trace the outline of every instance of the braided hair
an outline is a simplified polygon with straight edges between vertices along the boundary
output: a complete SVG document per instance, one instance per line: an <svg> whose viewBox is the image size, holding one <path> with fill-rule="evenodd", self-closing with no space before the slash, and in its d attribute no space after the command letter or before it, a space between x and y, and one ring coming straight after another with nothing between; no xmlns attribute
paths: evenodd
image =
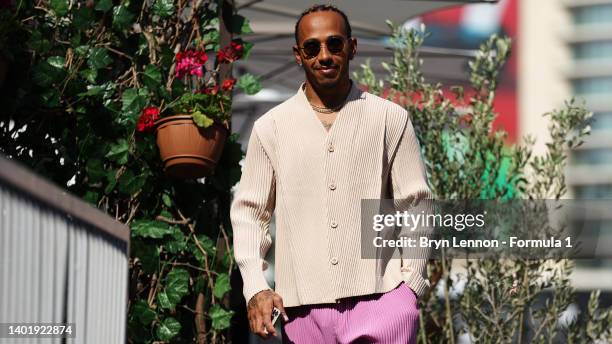
<svg viewBox="0 0 612 344"><path fill-rule="evenodd" d="M299 44L298 39L298 28L300 22L304 16L310 13L322 11L333 11L340 14L343 18L345 22L345 29L347 38L350 38L352 33L351 27L348 19L345 13L335 6L330 4L318 4L312 6L301 13L301 14L295 25L295 29L294 33L296 44Z"/></svg>

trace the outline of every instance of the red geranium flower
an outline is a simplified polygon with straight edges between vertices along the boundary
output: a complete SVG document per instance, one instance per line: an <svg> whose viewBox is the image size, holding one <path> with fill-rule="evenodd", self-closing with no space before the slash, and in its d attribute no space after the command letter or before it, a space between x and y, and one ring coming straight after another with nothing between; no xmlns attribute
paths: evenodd
<svg viewBox="0 0 612 344"><path fill-rule="evenodd" d="M194 51L192 50L188 50L184 52L178 52L175 57L176 65L175 69L175 73L176 77L180 79L187 75L195 75L201 77L203 76L202 64L206 63L208 58L205 52Z"/></svg>
<svg viewBox="0 0 612 344"><path fill-rule="evenodd" d="M228 78L223 81L222 88L225 92L226 91L232 90L237 80L234 78Z"/></svg>
<svg viewBox="0 0 612 344"><path fill-rule="evenodd" d="M137 124L136 129L139 132L152 132L155 126L155 122L159 117L159 109L155 107L147 107L143 109L143 110Z"/></svg>
<svg viewBox="0 0 612 344"><path fill-rule="evenodd" d="M232 41L229 45L224 47L217 52L217 59L219 63L230 63L235 61L239 59L243 56L244 52L244 45L236 41Z"/></svg>

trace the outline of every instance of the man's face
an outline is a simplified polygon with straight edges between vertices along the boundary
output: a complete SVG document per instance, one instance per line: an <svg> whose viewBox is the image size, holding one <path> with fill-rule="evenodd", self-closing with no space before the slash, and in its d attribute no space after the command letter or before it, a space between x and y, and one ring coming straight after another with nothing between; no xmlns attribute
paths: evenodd
<svg viewBox="0 0 612 344"><path fill-rule="evenodd" d="M294 45L293 50L297 63L302 65L306 73L307 79L313 84L326 88L333 88L337 86L340 81L349 78L349 60L356 54L356 38L347 39L344 25L344 21L341 15L333 11L321 11L311 13L303 17L298 28L298 35L299 45ZM308 56L307 51L302 48L308 44L316 46L321 43L320 50L316 56ZM330 37L340 37L344 43L341 51L336 51L337 45L334 47L333 43L337 43L337 40L329 40ZM327 43L332 43L329 48Z"/></svg>

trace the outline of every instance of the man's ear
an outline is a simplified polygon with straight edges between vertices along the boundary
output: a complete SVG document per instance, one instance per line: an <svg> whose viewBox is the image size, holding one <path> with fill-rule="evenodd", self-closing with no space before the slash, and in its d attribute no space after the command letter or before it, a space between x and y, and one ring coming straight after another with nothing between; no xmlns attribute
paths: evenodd
<svg viewBox="0 0 612 344"><path fill-rule="evenodd" d="M292 48L294 55L295 60L297 64L301 66L302 64L301 57L299 53L299 50L295 44Z"/></svg>
<svg viewBox="0 0 612 344"><path fill-rule="evenodd" d="M351 38L351 49L349 51L349 60L352 60L354 58L355 54L355 53L357 42L356 38L352 37L354 38Z"/></svg>

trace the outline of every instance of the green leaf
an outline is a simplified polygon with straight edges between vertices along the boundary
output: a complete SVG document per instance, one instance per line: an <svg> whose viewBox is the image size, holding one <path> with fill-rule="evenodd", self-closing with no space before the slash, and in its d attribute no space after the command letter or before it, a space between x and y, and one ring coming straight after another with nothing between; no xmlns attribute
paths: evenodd
<svg viewBox="0 0 612 344"><path fill-rule="evenodd" d="M66 0L50 0L49 4L51 9L55 12L56 16L61 17L65 16L68 12L69 6L69 2Z"/></svg>
<svg viewBox="0 0 612 344"><path fill-rule="evenodd" d="M88 45L79 45L81 46L77 46L75 49L76 54L80 56L86 56L89 52L90 46Z"/></svg>
<svg viewBox="0 0 612 344"><path fill-rule="evenodd" d="M156 333L158 337L161 341L168 342L173 338L179 333L181 329L181 324L175 319L170 317L165 319L160 324L158 328L157 327Z"/></svg>
<svg viewBox="0 0 612 344"><path fill-rule="evenodd" d="M162 195L162 201L168 208L172 207L173 203L171 198L169 194L165 193L163 194Z"/></svg>
<svg viewBox="0 0 612 344"><path fill-rule="evenodd" d="M143 79L142 77L143 82L150 90L154 90L158 88L161 84L162 79L162 75L158 67L151 64L146 66L143 72Z"/></svg>
<svg viewBox="0 0 612 344"><path fill-rule="evenodd" d="M213 120L199 111L192 112L192 116L194 121L199 127L206 128L212 125L214 122Z"/></svg>
<svg viewBox="0 0 612 344"><path fill-rule="evenodd" d="M236 84L236 86L245 91L249 95L255 94L261 90L261 85L259 80L260 78L253 75L248 72L240 77Z"/></svg>
<svg viewBox="0 0 612 344"><path fill-rule="evenodd" d="M237 35L248 34L253 32L250 26L249 21L248 19L241 15L236 14L232 18L232 24L230 30L233 33Z"/></svg>
<svg viewBox="0 0 612 344"><path fill-rule="evenodd" d="M98 201L99 195L99 193L90 190L86 192L86 193L83 197L84 200L94 205L96 205Z"/></svg>
<svg viewBox="0 0 612 344"><path fill-rule="evenodd" d="M129 155L129 145L126 139L122 138L115 143L111 145L109 152L105 156L111 160L116 162L121 165L123 165L127 163Z"/></svg>
<svg viewBox="0 0 612 344"><path fill-rule="evenodd" d="M111 170L107 172L106 177L108 183L104 190L105 194L109 194L115 187L117 183L116 174L117 172L113 170Z"/></svg>
<svg viewBox="0 0 612 344"><path fill-rule="evenodd" d="M148 101L147 102L148 93L146 89L142 88L132 88L124 91L122 97L122 109L123 115L121 121L122 124L127 123L135 124L139 115L143 108L147 105Z"/></svg>
<svg viewBox="0 0 612 344"><path fill-rule="evenodd" d="M171 240L167 240L165 246L166 250L170 253L175 254L187 249L186 237L181 230L177 227L171 227Z"/></svg>
<svg viewBox="0 0 612 344"><path fill-rule="evenodd" d="M148 177L148 173L144 173L140 175L134 175L132 171L128 170L119 178L118 183L118 191L128 195L133 195L142 189Z"/></svg>
<svg viewBox="0 0 612 344"><path fill-rule="evenodd" d="M150 324L156 317L156 313L149 307L146 301L142 300L138 300L134 305L132 312L135 317L141 322L141 324L146 326Z"/></svg>
<svg viewBox="0 0 612 344"><path fill-rule="evenodd" d="M106 49L101 47L95 47L90 50L90 52L87 63L90 68L95 70L103 68L109 65L112 61Z"/></svg>
<svg viewBox="0 0 612 344"><path fill-rule="evenodd" d="M107 173L104 168L102 160L95 158L91 158L93 159L88 160L86 166L86 171L89 183L96 183L100 181L105 177L106 177Z"/></svg>
<svg viewBox="0 0 612 344"><path fill-rule="evenodd" d="M214 243L212 239L205 235L203 234L197 236L199 242L202 247L208 256L211 256L215 254L216 248ZM196 259L202 264L204 263L204 256L200 250L195 244L191 238L190 249Z"/></svg>
<svg viewBox="0 0 612 344"><path fill-rule="evenodd" d="M248 42L244 41L242 43L244 47L244 51L241 60L245 61L246 60L249 58L251 52L254 45L252 42Z"/></svg>
<svg viewBox="0 0 612 344"><path fill-rule="evenodd" d="M98 0L97 2L96 0L95 10L99 11L106 12L111 9L113 5L112 0Z"/></svg>
<svg viewBox="0 0 612 344"><path fill-rule="evenodd" d="M221 262L223 267L229 269L233 259L233 250L231 249L227 251L226 251Z"/></svg>
<svg viewBox="0 0 612 344"><path fill-rule="evenodd" d="M143 326L137 318L131 317L128 323L127 334L131 341L135 344L149 344L153 342L153 337L152 339L153 334L151 330L148 326Z"/></svg>
<svg viewBox="0 0 612 344"><path fill-rule="evenodd" d="M172 233L170 229L168 224L162 222L150 220L135 220L131 225L131 230L133 235L137 237L145 237L158 239Z"/></svg>
<svg viewBox="0 0 612 344"><path fill-rule="evenodd" d="M147 161L153 161L154 159L158 159L158 154L156 142L156 135L146 135L140 137L135 142L135 148L134 155L139 157L141 159Z"/></svg>
<svg viewBox="0 0 612 344"><path fill-rule="evenodd" d="M93 10L87 6L83 6L73 11L73 20L74 27L80 30L85 31L90 27L93 20Z"/></svg>
<svg viewBox="0 0 612 344"><path fill-rule="evenodd" d="M190 276L188 271L182 268L174 268L168 274L166 278L165 288L164 290L173 309L181 301L183 297L189 294L189 280Z"/></svg>
<svg viewBox="0 0 612 344"><path fill-rule="evenodd" d="M172 309L176 306L170 302L168 297L165 291L161 291L157 293L157 301L159 306L163 309Z"/></svg>
<svg viewBox="0 0 612 344"><path fill-rule="evenodd" d="M225 293L231 290L230 284L230 280L228 274L224 273L222 273L217 276L214 287L213 292L214 296L220 299L221 298L225 295Z"/></svg>
<svg viewBox="0 0 612 344"><path fill-rule="evenodd" d="M130 243L130 250L132 257L138 257L141 262L143 271L150 274L156 272L159 267L159 249L156 244L152 243L145 242L144 240L132 240Z"/></svg>
<svg viewBox="0 0 612 344"><path fill-rule="evenodd" d="M219 44L220 36L219 31L215 29L216 30L210 30L204 33L204 34L202 38L203 42L205 42L205 50L208 51L218 51L219 49Z"/></svg>
<svg viewBox="0 0 612 344"><path fill-rule="evenodd" d="M97 74L97 70L93 69L85 69L81 71L80 70L79 75L82 77L87 81L92 84L96 83ZM102 93L103 89L102 87L96 86L101 90L100 94ZM88 95L92 95L91 93L87 93Z"/></svg>
<svg viewBox="0 0 612 344"><path fill-rule="evenodd" d="M212 320L212 327L217 330L222 330L230 327L230 323L231 318L235 312L223 309L220 305L216 304L211 307L209 314Z"/></svg>
<svg viewBox="0 0 612 344"><path fill-rule="evenodd" d="M114 29L120 30L124 30L128 28L132 23L135 15L129 11L127 7L123 5L113 7L113 22L112 24Z"/></svg>
<svg viewBox="0 0 612 344"><path fill-rule="evenodd" d="M82 93L77 94L80 97L86 97L90 96L95 97L100 97L100 96L104 99L109 99L113 94L116 86L111 80L101 85L87 85L87 91Z"/></svg>
<svg viewBox="0 0 612 344"><path fill-rule="evenodd" d="M43 54L47 52L51 47L49 40L48 40L42 35L40 31L33 30L35 31L32 31L31 35L28 41L28 45L34 50L40 54Z"/></svg>
<svg viewBox="0 0 612 344"><path fill-rule="evenodd" d="M50 65L48 62L44 61L36 65L33 70L33 82L40 86L45 87L50 86L61 78L63 74L63 71Z"/></svg>
<svg viewBox="0 0 612 344"><path fill-rule="evenodd" d="M153 12L163 18L163 17L167 17L172 15L173 14L175 9L173 0L156 0L153 6Z"/></svg>
<svg viewBox="0 0 612 344"><path fill-rule="evenodd" d="M60 69L64 69L65 62L65 58L62 56L52 56L47 59L47 62L53 67Z"/></svg>
<svg viewBox="0 0 612 344"><path fill-rule="evenodd" d="M54 88L50 88L45 91L41 94L41 99L44 106L50 108L56 107L60 105L60 95L59 90Z"/></svg>

